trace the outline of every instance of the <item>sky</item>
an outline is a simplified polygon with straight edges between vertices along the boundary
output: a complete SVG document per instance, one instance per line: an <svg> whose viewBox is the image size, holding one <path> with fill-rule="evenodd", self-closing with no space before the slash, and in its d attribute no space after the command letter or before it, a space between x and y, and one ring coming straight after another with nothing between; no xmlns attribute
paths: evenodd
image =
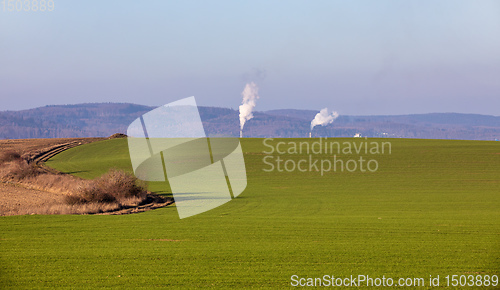
<svg viewBox="0 0 500 290"><path fill-rule="evenodd" d="M54 0L54 11L8 11L8 7L0 5L0 111L25 109L48 105L94 102L123 102L157 106L195 95L198 105L237 108L241 103L241 93L246 83L253 80L258 86L260 98L255 109L261 111L276 109L306 109L319 110L325 107L347 115L388 115L418 113L450 112L500 115L500 1L421 0L417 1L382 0L374 1L275 1L102 1L92 0L80 1Z"/></svg>

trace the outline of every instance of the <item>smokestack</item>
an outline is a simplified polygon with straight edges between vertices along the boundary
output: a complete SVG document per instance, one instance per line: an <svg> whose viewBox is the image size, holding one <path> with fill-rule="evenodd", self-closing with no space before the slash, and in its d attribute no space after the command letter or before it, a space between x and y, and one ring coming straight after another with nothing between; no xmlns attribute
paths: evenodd
<svg viewBox="0 0 500 290"><path fill-rule="evenodd" d="M320 125L325 126L332 123L339 115L338 113L334 111L330 114L328 110L328 108L323 108L325 109L320 110L320 112L316 114L315 118L311 121L311 127L310 136L311 136L312 131L315 126Z"/></svg>
<svg viewBox="0 0 500 290"><path fill-rule="evenodd" d="M247 83L242 93L243 98L242 103L239 107L240 129L240 137L242 137L243 128L246 122L247 121L253 118L252 111L256 105L256 100L259 99L258 93L258 89L257 85L253 82Z"/></svg>
<svg viewBox="0 0 500 290"><path fill-rule="evenodd" d="M312 131L310 131L309 136L309 138L312 138Z"/></svg>

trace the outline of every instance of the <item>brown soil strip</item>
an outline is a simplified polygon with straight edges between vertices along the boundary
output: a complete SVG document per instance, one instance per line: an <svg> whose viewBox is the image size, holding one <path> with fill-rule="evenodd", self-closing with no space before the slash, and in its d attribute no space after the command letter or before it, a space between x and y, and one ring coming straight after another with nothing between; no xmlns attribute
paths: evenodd
<svg viewBox="0 0 500 290"><path fill-rule="evenodd" d="M17 185L4 183L0 183L0 215L12 215L18 213L21 208L29 212L30 208L41 207L49 207L49 206L62 203L64 199L64 195L60 194L30 189Z"/></svg>
<svg viewBox="0 0 500 290"><path fill-rule="evenodd" d="M107 138L50 138L48 139L14 139L0 140L0 150L10 150L17 151L24 154L28 159L32 159L31 156L37 155L43 152L47 151L51 148L64 144L71 143L79 143L84 144L101 140L105 140Z"/></svg>
<svg viewBox="0 0 500 290"><path fill-rule="evenodd" d="M138 213L163 207L165 207L174 203L174 200L171 198L167 198L156 195L149 195L147 201L143 204L138 206L122 208L114 211L110 211L103 213L99 213L96 215L120 215L127 214Z"/></svg>

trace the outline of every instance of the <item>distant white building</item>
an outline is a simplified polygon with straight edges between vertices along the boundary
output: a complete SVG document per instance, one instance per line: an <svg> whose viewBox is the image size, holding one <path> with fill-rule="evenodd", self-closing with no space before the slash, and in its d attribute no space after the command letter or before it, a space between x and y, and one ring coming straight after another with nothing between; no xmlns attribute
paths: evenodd
<svg viewBox="0 0 500 290"><path fill-rule="evenodd" d="M361 133L356 133L354 136L354 138L361 138L362 137Z"/></svg>

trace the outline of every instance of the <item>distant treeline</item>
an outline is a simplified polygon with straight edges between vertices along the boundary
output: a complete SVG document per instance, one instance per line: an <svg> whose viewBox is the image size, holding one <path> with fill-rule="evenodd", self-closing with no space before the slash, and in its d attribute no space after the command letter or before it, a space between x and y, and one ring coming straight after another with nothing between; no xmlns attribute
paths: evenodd
<svg viewBox="0 0 500 290"><path fill-rule="evenodd" d="M86 104L55 106L47 106L29 110L0 112L0 139L49 138L88 137L105 137L117 133L125 133L129 124L138 117L155 107L123 103L95 103ZM439 139L488 140L500 139L500 117L472 114L443 113L389 116L340 116L334 123L327 126L315 126L312 137L351 137L358 133L362 136L375 137ZM274 110L254 113L255 117L246 123L243 133L244 137L308 137L310 129L310 122L317 112L310 110ZM200 115L208 136L239 136L239 121L238 112L232 109L211 107L199 107Z"/></svg>

